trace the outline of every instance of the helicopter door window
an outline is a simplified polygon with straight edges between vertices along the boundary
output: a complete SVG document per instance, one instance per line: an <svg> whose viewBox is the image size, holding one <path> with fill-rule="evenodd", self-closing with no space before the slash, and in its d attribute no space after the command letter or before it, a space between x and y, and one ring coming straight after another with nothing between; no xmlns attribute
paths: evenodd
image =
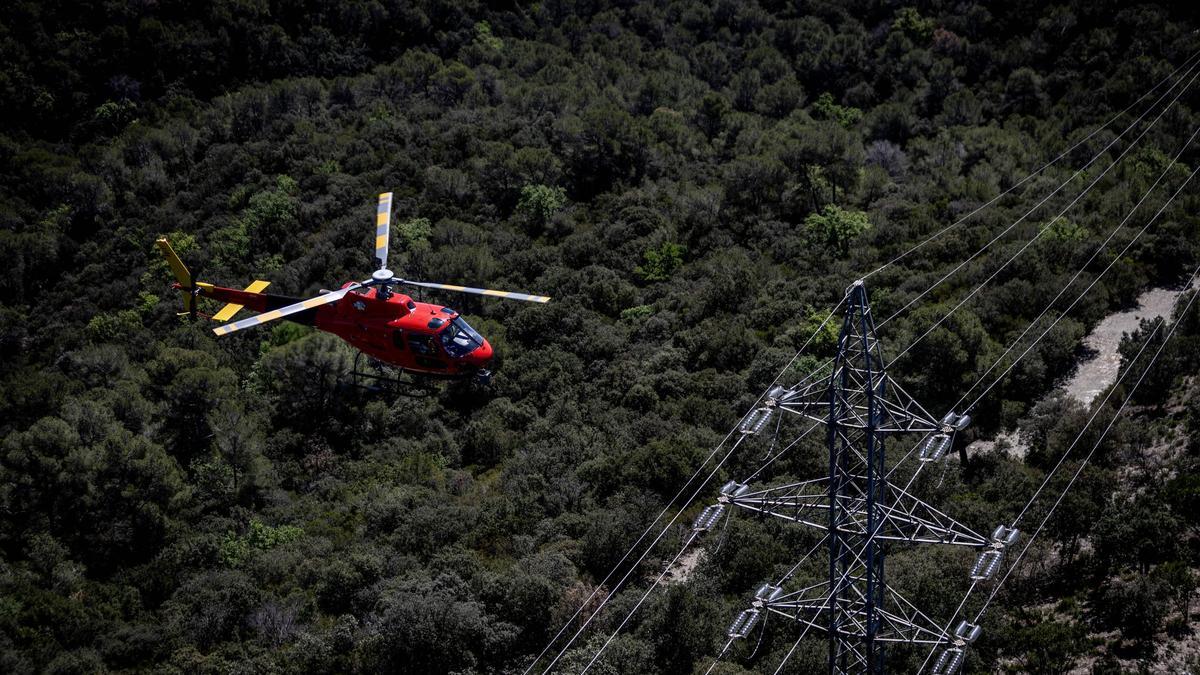
<svg viewBox="0 0 1200 675"><path fill-rule="evenodd" d="M405 348L403 331L399 330L395 330L393 333L393 344L396 348L400 350L404 350Z"/></svg>
<svg viewBox="0 0 1200 675"><path fill-rule="evenodd" d="M415 353L427 355L431 355L435 354L435 350L433 344L432 336L415 334L408 335L408 341L411 348Z"/></svg>

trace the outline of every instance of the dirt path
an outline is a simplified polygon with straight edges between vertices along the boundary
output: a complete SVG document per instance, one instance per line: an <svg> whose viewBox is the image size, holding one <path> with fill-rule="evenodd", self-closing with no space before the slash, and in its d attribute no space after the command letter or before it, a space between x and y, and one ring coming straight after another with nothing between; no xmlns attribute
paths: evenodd
<svg viewBox="0 0 1200 675"><path fill-rule="evenodd" d="M698 547L685 553L668 572L663 581L664 584L681 583L686 581L694 571L699 564L705 551L702 547Z"/></svg>
<svg viewBox="0 0 1200 675"><path fill-rule="evenodd" d="M1122 335L1136 331L1141 319L1169 316L1175 301L1183 289L1174 290L1159 288L1145 292L1138 299L1138 308L1113 314L1103 319L1085 339L1083 344L1095 352L1093 356L1080 364L1074 374L1063 387L1066 393L1080 402L1086 407L1106 388L1116 380L1120 363L1119 345Z"/></svg>

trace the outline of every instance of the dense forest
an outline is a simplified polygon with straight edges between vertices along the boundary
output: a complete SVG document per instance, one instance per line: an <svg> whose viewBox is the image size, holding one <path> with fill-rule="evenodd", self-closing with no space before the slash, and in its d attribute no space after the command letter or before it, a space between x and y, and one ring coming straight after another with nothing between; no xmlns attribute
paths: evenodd
<svg viewBox="0 0 1200 675"><path fill-rule="evenodd" d="M818 328L850 283L1003 194L1001 198L867 281L883 342L893 377L931 411L948 411L1081 268L1089 291L983 400L957 449L912 490L981 532L1014 518L1092 412L1055 391L1084 355L1081 340L1095 324L1151 287L1180 287L1200 261L1200 198L1188 175L1200 164L1191 81L1153 110L1153 84L1194 64L1200 16L1187 4L762 0L501 3L385 0L8 1L0 5L0 428L0 670L11 673L188 672L522 673L582 604L661 511L778 374L795 380L834 352L834 332ZM1098 418L1103 424L1132 390L1132 401L985 617L966 672L1181 671L1200 668L1193 605L1200 548L1200 306L1175 318L1178 329L1135 392L1142 343L1163 344L1149 322L1122 342L1124 379ZM238 288L258 277L299 298L369 274L376 193L395 191L392 268L412 277L553 295L546 306L423 292L421 298L458 307L498 352L491 386L443 385L429 398L383 396L342 386L355 352L332 336L285 322L216 339L210 322L188 320L153 241L165 234L200 279ZM816 538L800 526L736 513L700 545L705 551L688 577L656 588L591 671L672 675L706 671L757 584L783 573ZM681 516L555 668L579 672L643 594L722 483L757 470L767 438L748 440ZM933 618L951 617L968 581L971 551L895 546L888 577ZM712 673L774 673L800 632L775 619L724 654ZM820 475L825 450L819 438L774 462L764 482ZM1021 426L1031 449L966 453L965 442ZM817 672L826 644L815 634L801 642L783 672ZM895 649L895 670L913 671L926 654ZM1110 245L1101 243L1149 189L1151 195ZM1133 236L1180 186L1180 193L1140 237ZM970 255L1019 219L983 256Z"/></svg>

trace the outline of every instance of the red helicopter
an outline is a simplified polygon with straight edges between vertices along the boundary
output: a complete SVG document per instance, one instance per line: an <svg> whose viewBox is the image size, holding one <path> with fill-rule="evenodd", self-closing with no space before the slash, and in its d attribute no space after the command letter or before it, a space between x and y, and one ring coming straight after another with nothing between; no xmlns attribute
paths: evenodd
<svg viewBox="0 0 1200 675"><path fill-rule="evenodd" d="M472 378L483 385L490 381L493 347L454 310L449 307L414 301L410 296L397 292L396 286L413 286L542 303L550 297L397 278L387 267L392 201L391 192L379 195L376 220L375 263L377 268L368 280L346 283L338 291L323 291L321 295L307 299L262 293L270 282L258 280L242 291L194 280L165 237L156 240L177 280L173 287L183 292L185 313L196 317L196 298L209 298L228 303L210 319L226 322L244 307L259 314L212 329L219 336L282 318L337 335L366 356L412 374L453 379Z"/></svg>

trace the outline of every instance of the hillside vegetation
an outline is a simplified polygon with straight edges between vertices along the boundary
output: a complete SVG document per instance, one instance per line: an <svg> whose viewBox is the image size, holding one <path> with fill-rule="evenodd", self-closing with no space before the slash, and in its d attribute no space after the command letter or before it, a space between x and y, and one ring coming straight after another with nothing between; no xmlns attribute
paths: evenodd
<svg viewBox="0 0 1200 675"><path fill-rule="evenodd" d="M279 0L133 3L9 1L0 6L0 500L0 670L11 673L272 672L521 673L835 306L848 284L1016 184L1123 110L1197 51L1195 11L1109 1L1065 3L676 1L503 3L378 0ZM1147 667L1195 629L1189 609L1200 558L1200 311L1192 309L1119 422L986 618L966 669L1058 673L1077 663L1109 672ZM392 268L409 277L548 294L544 307L466 296L420 295L459 308L498 350L491 387L449 386L427 399L380 397L338 386L354 352L332 337L283 324L215 339L205 321L188 322L152 242L167 234L199 279L236 287L262 277L278 292L303 297L370 274L375 194L395 191ZM889 354L897 354L994 272L998 275L891 369L925 408L941 415L997 359L1156 180L1200 123L1191 88L1069 214L1008 267L1000 266L1129 145L1138 128L1033 215L880 331ZM1021 424L1032 444L1024 461L999 451L949 461L913 489L980 532L1012 519L1082 426L1089 412L1051 393L1078 361L1081 337L1104 316L1150 287L1182 283L1200 259L1200 199L1194 182L1064 319L981 404L967 440ZM722 529L689 579L653 593L592 672L675 675L707 669L756 584L781 574L814 539L810 531L739 514ZM973 253L1108 145L1157 93L1036 177L867 283L877 316L890 316ZM949 617L967 585L971 552L896 548L887 573L931 617ZM714 673L773 672L795 640L796 627L772 620L759 644L741 642ZM1076 286L1090 282L1200 161L1191 148ZM641 595L621 592L559 664L577 673ZM818 476L826 465L819 439L776 462L763 480ZM767 440L732 457L696 504L711 504L721 483L757 469ZM637 571L637 591L678 548L695 506ZM835 335L825 330L786 375L796 378L832 352ZM811 673L826 655L821 638L804 640L788 667ZM895 670L912 671L925 655L895 650ZM1132 357L1145 332L1122 348Z"/></svg>

